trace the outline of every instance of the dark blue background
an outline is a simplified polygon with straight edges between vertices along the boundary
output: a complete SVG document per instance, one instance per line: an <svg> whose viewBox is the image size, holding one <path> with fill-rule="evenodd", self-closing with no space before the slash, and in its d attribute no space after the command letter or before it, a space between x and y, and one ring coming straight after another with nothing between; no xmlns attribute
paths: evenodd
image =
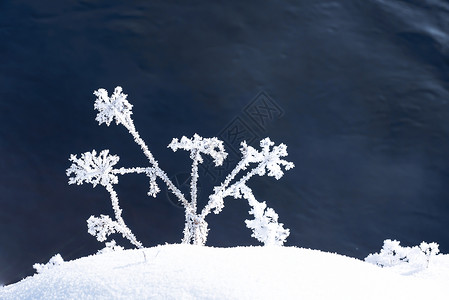
<svg viewBox="0 0 449 300"><path fill-rule="evenodd" d="M222 135L236 123L245 124L254 145L265 136L288 145L289 157L297 166L278 181L268 177L256 178L250 183L257 198L265 201L279 213L280 219L291 232L287 245L325 250L360 258L380 249L385 238L396 238L406 245L415 245L424 240L439 242L442 252L449 252L449 55L449 3L441 0L399 1L317 1L229 2L193 1L188 5L181 1L46 1L0 0L0 283L11 283L33 273L32 263L45 261L58 252L66 261L94 253L103 246L87 233L86 220L90 215L111 214L108 194L102 187L68 186L65 171L70 153L107 149L121 157L119 166L139 166L147 162L123 126L98 126L95 119L93 90L102 87L112 91L116 85L122 85L133 106L135 125L169 176L189 172L190 164L187 153L174 153L166 147L173 137L192 136L195 132L205 137ZM164 191L155 199L146 197L148 182L144 175L122 176L117 187L126 222L146 246L180 242L185 214L169 201ZM208 246L258 245L242 221L249 216L247 202L228 199L224 211L207 219L211 227ZM262 91L280 110L260 128L247 112L261 98L255 98ZM213 182L209 176L203 176L201 200L203 204Z"/></svg>

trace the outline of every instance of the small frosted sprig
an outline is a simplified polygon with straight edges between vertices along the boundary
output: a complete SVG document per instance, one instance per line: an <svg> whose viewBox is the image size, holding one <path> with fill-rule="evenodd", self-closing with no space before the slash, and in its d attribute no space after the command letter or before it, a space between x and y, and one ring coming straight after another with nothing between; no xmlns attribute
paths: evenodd
<svg viewBox="0 0 449 300"><path fill-rule="evenodd" d="M440 252L439 248L439 244L434 242L428 243L423 241L419 246L420 250L426 255L427 267L428 267L431 258L435 256Z"/></svg>
<svg viewBox="0 0 449 300"><path fill-rule="evenodd" d="M66 171L67 176L69 176L69 184L75 184L79 185L84 183L84 182L93 184L94 188L98 184L105 186L109 184L118 184L118 177L113 172L113 166L116 165L119 160L118 156L109 154L109 150L103 150L97 156L97 152L94 150L91 152L82 153L80 158L72 154L69 160L73 163ZM74 177L70 177L73 173Z"/></svg>
<svg viewBox="0 0 449 300"><path fill-rule="evenodd" d="M195 213L197 209L197 193L198 195L197 184L199 175L198 172L198 165L203 162L201 154L206 154L212 157L216 166L220 166L228 155L224 148L222 141L215 138L204 138L196 134L190 139L184 136L179 140L175 137L168 146L170 148L175 152L179 149L190 151L190 157L192 160L190 191L191 198L188 209ZM186 237L185 240L192 238L190 237ZM187 220L191 217L187 216ZM186 212L189 214L192 212ZM203 230L202 232L208 232Z"/></svg>
<svg viewBox="0 0 449 300"><path fill-rule="evenodd" d="M285 229L282 223L278 223L278 215L272 208L268 208L265 202L260 202L256 200L250 188L244 185L241 190L243 197L247 199L249 204L251 207L249 214L254 216L254 220L245 220L246 226L253 230L252 236L261 242L266 246L282 246L286 240L290 233L289 229Z"/></svg>
<svg viewBox="0 0 449 300"><path fill-rule="evenodd" d="M100 215L100 217L91 216L87 221L88 229L88 233L95 237L96 237L99 242L103 242L106 241L108 236L112 234L117 232L117 228L119 227L117 222L113 221L109 216L105 215Z"/></svg>
<svg viewBox="0 0 449 300"><path fill-rule="evenodd" d="M419 271L428 267L431 259L439 253L439 245L436 243L430 243L422 242L419 246L407 247L400 246L400 241L387 239L385 240L382 248L379 253L369 254L365 259L365 261L382 267L392 267L400 265L406 270L414 272Z"/></svg>
<svg viewBox="0 0 449 300"><path fill-rule="evenodd" d="M98 242L105 242L109 235L116 233L121 233L123 237L127 239L138 248L142 248L142 244L138 241L136 239L129 228L126 225L121 217L116 221L112 220L109 216L105 215L100 215L100 217L91 216L87 221L88 233L97 238Z"/></svg>
<svg viewBox="0 0 449 300"><path fill-rule="evenodd" d="M150 178L149 191L147 194L155 198L160 191L160 189L156 182L157 177L157 173L155 169L153 168L149 168L149 170L147 173L148 177Z"/></svg>
<svg viewBox="0 0 449 300"><path fill-rule="evenodd" d="M209 196L209 202L201 214L205 216L213 209L216 214L220 212L224 205L223 200L225 197L230 196L237 198L241 197L240 192L248 180L255 175L262 176L266 174L279 180L284 174L283 167L288 170L294 167L294 164L281 158L288 155L287 151L287 147L284 143L274 147L274 144L268 137L260 141L261 151L256 150L254 147L248 146L245 141L242 142L240 150L242 154L242 159L226 178L224 182L221 185L214 188L214 193ZM238 180L232 184L232 182L240 172L246 170L252 162L258 165Z"/></svg>
<svg viewBox="0 0 449 300"><path fill-rule="evenodd" d="M125 249L121 246L119 244L118 246L115 240L111 240L110 242L106 242L105 244L105 248L102 249L97 252L97 254L112 253L110 252L121 251Z"/></svg>
<svg viewBox="0 0 449 300"><path fill-rule="evenodd" d="M213 158L215 165L218 166L222 165L228 154L225 150L222 141L215 138L203 138L197 134L194 134L193 138L190 139L184 136L179 141L176 137L172 141L168 146L170 148L175 152L179 149L187 150L191 152L191 157L198 153L199 157L199 162L202 163L203 161L200 153L203 153L209 155ZM190 158L195 159L195 156Z"/></svg>
<svg viewBox="0 0 449 300"><path fill-rule="evenodd" d="M107 127L115 119L116 124L119 125L120 123L124 124L129 124L132 122L131 118L133 105L129 103L127 99L127 95L122 92L122 88L119 86L117 86L113 93L109 98L108 93L105 89L99 89L93 92L97 97L95 102L94 107L98 112L96 119L99 123L99 124L106 123Z"/></svg>
<svg viewBox="0 0 449 300"><path fill-rule="evenodd" d="M429 243L425 242L422 242L419 246L422 252L429 256L438 254L439 252L439 244L434 242Z"/></svg>
<svg viewBox="0 0 449 300"><path fill-rule="evenodd" d="M294 167L294 164L285 160L280 158L288 156L287 150L287 146L282 143L277 146L274 146L274 142L272 142L268 137L260 141L261 150L260 152L243 142L241 150L244 156L245 163L262 162L258 169L258 175L262 176L265 175L266 169L268 172L268 176L274 177L278 180L282 177L284 173L281 167L283 166L285 170L289 170Z"/></svg>

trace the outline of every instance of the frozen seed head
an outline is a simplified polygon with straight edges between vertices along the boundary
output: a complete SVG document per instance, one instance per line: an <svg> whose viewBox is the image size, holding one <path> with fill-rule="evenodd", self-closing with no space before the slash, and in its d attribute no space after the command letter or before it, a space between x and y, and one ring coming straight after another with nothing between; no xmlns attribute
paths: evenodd
<svg viewBox="0 0 449 300"><path fill-rule="evenodd" d="M96 121L98 121L100 125L105 122L108 127L115 118L116 125L121 124L126 125L132 122L131 118L133 105L129 103L127 99L127 95L122 92L122 88L119 86L117 86L112 94L109 98L107 90L101 88L93 92L97 97L94 104L94 109L98 110L98 113L96 117Z"/></svg>

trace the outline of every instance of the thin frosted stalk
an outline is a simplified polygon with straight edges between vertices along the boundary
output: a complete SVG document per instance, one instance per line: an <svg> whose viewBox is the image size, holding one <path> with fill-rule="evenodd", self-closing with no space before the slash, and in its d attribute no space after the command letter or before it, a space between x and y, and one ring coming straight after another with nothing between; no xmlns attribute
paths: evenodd
<svg viewBox="0 0 449 300"><path fill-rule="evenodd" d="M245 163L243 158L236 166L232 171L225 179L225 180L221 185L221 187L226 188L239 172L245 168Z"/></svg>
<svg viewBox="0 0 449 300"><path fill-rule="evenodd" d="M140 136L135 127L131 119L129 122L121 122L126 127L133 137L135 141L141 148L144 154L152 165L155 171L156 175L162 179L167 186L170 191L172 191L175 196L180 200L186 210L191 207L188 202L185 198L181 191L175 186L166 174L158 165L158 162L154 158L148 147Z"/></svg>
<svg viewBox="0 0 449 300"><path fill-rule="evenodd" d="M138 241L134 235L125 223L121 215L122 210L120 209L119 204L119 200L117 194L110 183L106 185L106 189L109 193L111 198L112 205L114 212L114 214L118 224L119 224L120 228L115 228L122 233L123 237L127 238L130 242L138 248L143 248L142 243Z"/></svg>
<svg viewBox="0 0 449 300"><path fill-rule="evenodd" d="M265 166L261 163L255 168L249 172L243 177L235 183L233 184L224 191L224 195L227 196L231 194L231 192L234 188L244 184L253 176L258 173L260 168Z"/></svg>
<svg viewBox="0 0 449 300"><path fill-rule="evenodd" d="M230 180L226 180L222 185L220 185L219 189L215 191L215 194L220 193L221 193L223 198L224 198L231 195L233 190L237 187L244 184L253 176L258 173L259 169L264 166L261 162L258 166L249 172L243 177L239 180L230 186L226 186L230 184ZM212 209L210 201L203 209L200 216L203 219L210 213ZM238 166L233 170L237 170L239 168ZM236 174L232 177L236 177L234 176L239 172L236 172Z"/></svg>
<svg viewBox="0 0 449 300"><path fill-rule="evenodd" d="M182 240L181 243L184 244L190 244L191 236L189 228L188 220L187 216L187 212L186 215L185 220L186 218L185 226L183 231L184 235Z"/></svg>
<svg viewBox="0 0 449 300"><path fill-rule="evenodd" d="M145 155L153 166L156 168L158 167L158 163L155 159L151 152L150 152L148 147L140 136L133 123L132 120L128 123L123 123L125 127L126 127L133 137L136 143L140 146L143 151Z"/></svg>
<svg viewBox="0 0 449 300"><path fill-rule="evenodd" d="M193 159L192 163L191 178L190 188L191 196L191 205L192 209L196 214L197 208L197 184L199 175L198 174L198 165L200 157L199 158L199 153L197 150L193 150L193 156L192 154Z"/></svg>
<svg viewBox="0 0 449 300"><path fill-rule="evenodd" d="M144 173L149 173L151 169L151 168L136 167L134 168L126 168L122 167L122 168L112 170L111 173L115 174L119 174L123 175L128 174L135 173L139 174Z"/></svg>

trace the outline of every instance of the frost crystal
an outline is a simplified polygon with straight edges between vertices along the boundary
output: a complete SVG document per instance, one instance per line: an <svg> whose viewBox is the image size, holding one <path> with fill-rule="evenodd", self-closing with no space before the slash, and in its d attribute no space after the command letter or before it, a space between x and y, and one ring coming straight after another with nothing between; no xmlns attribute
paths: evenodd
<svg viewBox="0 0 449 300"><path fill-rule="evenodd" d="M190 195L189 199L178 189L160 167L147 146L138 133L131 118L132 112L132 106L127 99L127 95L123 94L121 87L116 87L113 94L109 97L106 89L100 89L94 92L97 97L93 106L98 112L96 119L100 125L104 123L109 126L114 119L117 124L122 124L132 136L134 140L141 148L149 163L149 167L137 167L113 169L119 160L118 156L109 154L109 150L104 150L97 156L96 151L83 153L79 159L76 155L71 155L70 160L72 164L67 170L70 184L92 183L94 187L100 183L109 192L115 219L105 215L98 217L91 216L88 220L88 232L97 238L101 242L105 242L110 234L119 233L139 249L143 247L125 223L121 215L118 196L112 185L118 183L118 175L133 173L145 174L149 179L149 196L156 197L160 189L156 181L161 180L178 199L185 209L185 222L183 242L201 245L205 245L209 230L205 217L212 212L218 214L224 207L224 199L229 196L235 198L246 198L251 208L249 213L254 216L254 220L246 220L247 227L253 230L252 236L266 245L282 245L289 234L289 230L283 228L283 224L278 223L278 215L274 210L257 201L247 183L250 178L256 175L262 176L266 175L279 179L284 175L284 171L293 168L294 164L283 159L287 154L287 147L283 144L275 145L268 137L260 141L260 152L242 141L241 148L242 158L220 186L215 186L206 206L200 211L197 206L198 182L199 177L198 170L199 164L203 163L203 155L209 155L213 160L216 166L222 165L227 156L222 141L216 138L204 138L195 133L191 139L184 136L180 139L174 138L168 146L175 152L180 149L189 151L192 160L190 190ZM106 242L106 249L117 249L116 242ZM247 171L250 165L254 165L252 169Z"/></svg>

